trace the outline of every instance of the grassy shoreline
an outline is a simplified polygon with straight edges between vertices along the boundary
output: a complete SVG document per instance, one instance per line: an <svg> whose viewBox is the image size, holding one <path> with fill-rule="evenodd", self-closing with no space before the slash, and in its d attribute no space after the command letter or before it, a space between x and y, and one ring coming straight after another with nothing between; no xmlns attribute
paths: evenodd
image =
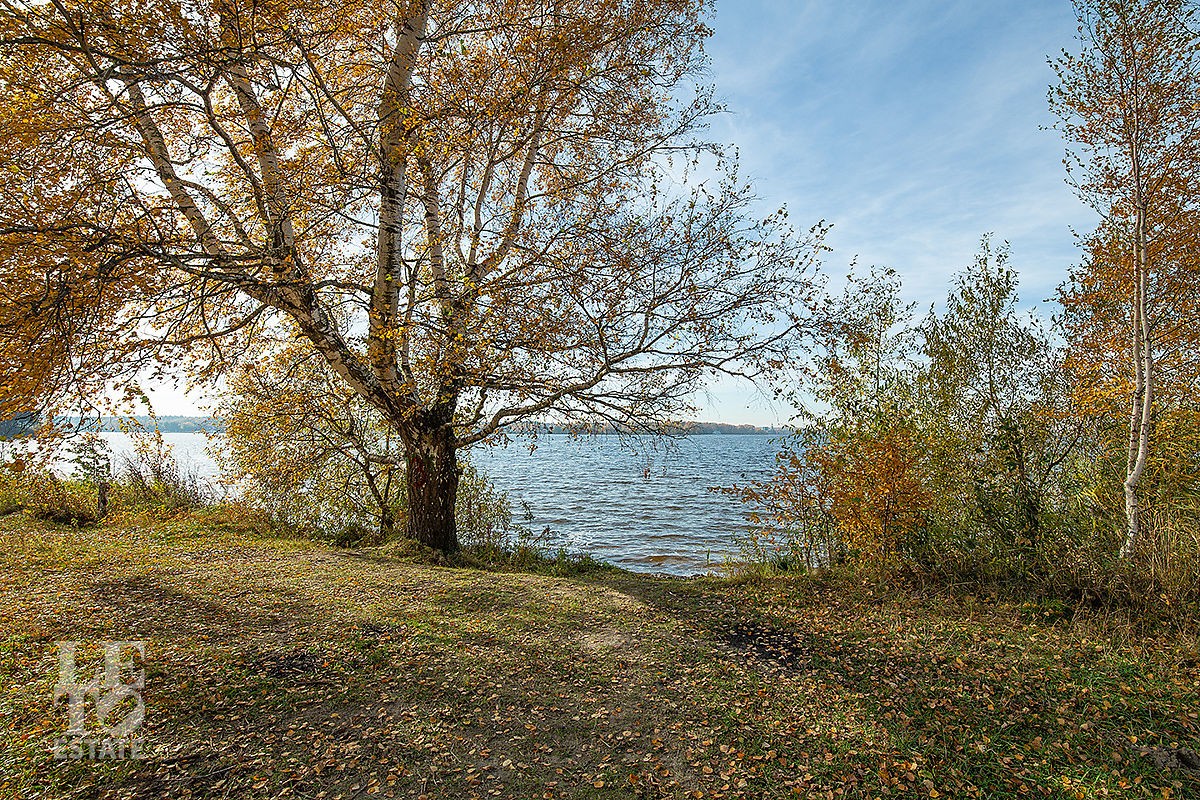
<svg viewBox="0 0 1200 800"><path fill-rule="evenodd" d="M276 535L212 512L162 521L130 518L86 531L55 527L14 513L0 519L0 635L7 738L0 753L0 797L593 797L1200 797L1200 777L1178 761L1182 749L1200 749L1200 672L1194 635L1142 632L1101 617L1066 618L1059 609L992 598L808 578L749 582L651 577L608 568L565 576L432 566L387 550L342 550ZM55 641L146 640L145 759L120 763L53 761L49 745L66 727L66 708L52 703L57 667Z"/></svg>

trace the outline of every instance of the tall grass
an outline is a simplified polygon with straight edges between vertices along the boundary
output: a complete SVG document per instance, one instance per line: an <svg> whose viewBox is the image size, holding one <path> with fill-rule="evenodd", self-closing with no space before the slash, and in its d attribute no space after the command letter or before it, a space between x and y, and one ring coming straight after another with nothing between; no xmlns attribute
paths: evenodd
<svg viewBox="0 0 1200 800"><path fill-rule="evenodd" d="M46 470L16 470L6 467L0 467L0 514L5 515L22 511L36 518L64 525L79 527L95 524L100 518L97 486L90 481L63 479Z"/></svg>
<svg viewBox="0 0 1200 800"><path fill-rule="evenodd" d="M122 507L132 510L152 509L167 512L188 511L214 505L220 498L212 483L201 478L195 470L183 467L168 451L153 450L149 452L123 456L119 464L113 495Z"/></svg>
<svg viewBox="0 0 1200 800"><path fill-rule="evenodd" d="M106 469L78 473L72 477L63 477L46 468L0 465L0 515L23 512L38 519L75 527L95 525L108 513L151 512L159 517L214 506L220 498L211 483L203 479L193 470L183 467L165 448L147 448L122 458L114 476Z"/></svg>
<svg viewBox="0 0 1200 800"><path fill-rule="evenodd" d="M1200 604L1200 514L1194 509L1153 509L1144 517L1141 541L1131 561L1142 584L1138 589L1149 603L1166 605Z"/></svg>

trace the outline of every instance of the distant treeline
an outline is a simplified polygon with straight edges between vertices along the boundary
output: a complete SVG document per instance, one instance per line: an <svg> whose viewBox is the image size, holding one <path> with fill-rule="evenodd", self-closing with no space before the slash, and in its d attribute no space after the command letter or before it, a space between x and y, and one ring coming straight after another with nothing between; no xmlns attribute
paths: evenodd
<svg viewBox="0 0 1200 800"><path fill-rule="evenodd" d="M664 428L663 434L671 435L770 435L781 436L793 433L791 429L774 426L760 426L714 422L686 422ZM189 416L132 417L132 422L146 430L153 430L156 426L162 433L198 433L219 431L222 427L221 421L210 417ZM59 420L62 427L93 431L120 432L128 429L131 419L109 416L81 421L77 418L63 418ZM36 427L36 416L23 415L19 417L0 421L0 439L17 437ZM581 432L561 425L549 424L528 425L526 430L546 434ZM586 429L588 434L614 435L628 432L610 425Z"/></svg>
<svg viewBox="0 0 1200 800"><path fill-rule="evenodd" d="M107 416L98 418L55 417L55 427L63 430L119 432L138 428L149 431L157 429L164 433L196 433L216 431L222 427L220 421L206 417L170 416L154 418L147 416L138 416L131 419ZM38 415L33 413L23 413L0 418L0 441L8 441L35 435L41 421Z"/></svg>
<svg viewBox="0 0 1200 800"><path fill-rule="evenodd" d="M118 432L127 430L131 422L145 430L154 430L156 426L162 433L197 433L217 431L222 427L220 421L210 417L190 416L164 416L153 418L146 416L137 416L132 419L115 417L102 417L97 420L86 420L82 429L112 432ZM77 425L79 420L70 420L68 424Z"/></svg>
<svg viewBox="0 0 1200 800"><path fill-rule="evenodd" d="M740 435L787 435L793 432L792 429L775 426L760 426L713 422L691 422L682 424L681 428L689 435L721 434Z"/></svg>

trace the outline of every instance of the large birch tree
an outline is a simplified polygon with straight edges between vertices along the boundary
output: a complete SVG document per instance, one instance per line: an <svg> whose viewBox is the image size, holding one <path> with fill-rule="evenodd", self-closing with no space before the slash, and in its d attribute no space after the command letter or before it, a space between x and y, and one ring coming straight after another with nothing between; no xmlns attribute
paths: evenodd
<svg viewBox="0 0 1200 800"><path fill-rule="evenodd" d="M388 421L404 444L408 489L407 535L444 551L457 548L454 510L459 450L498 435L533 415L573 422L602 420L641 430L684 414L705 376L722 373L754 377L790 363L822 231L793 235L783 214L751 218L752 192L720 154L701 140L705 121L717 108L702 85L705 0L182 0L2 2L0 9L0 80L5 97L0 124L0 276L7 290L0 302L0 412L53 408L155 370L183 365L196 380L213 379L265 341L295 337Z"/></svg>

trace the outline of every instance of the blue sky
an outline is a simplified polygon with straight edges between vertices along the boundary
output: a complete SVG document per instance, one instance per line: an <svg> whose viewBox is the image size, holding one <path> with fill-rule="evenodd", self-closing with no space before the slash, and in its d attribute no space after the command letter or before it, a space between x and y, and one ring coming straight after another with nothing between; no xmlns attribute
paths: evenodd
<svg viewBox="0 0 1200 800"><path fill-rule="evenodd" d="M766 204L786 203L797 226L825 218L834 224L827 270L837 276L856 255L860 264L891 266L903 275L906 295L924 308L944 297L952 274L968 264L985 232L1012 243L1012 265L1020 272L1022 304L1043 307L1078 256L1071 228L1086 232L1096 219L1064 182L1062 141L1051 125L1046 96L1054 75L1045 59L1073 46L1075 23L1069 0L718 0L711 43L712 80L730 111L713 125L714 138L738 145L742 162ZM789 409L774 407L745 386L721 385L704 402L703 418L763 424L787 418Z"/></svg>
<svg viewBox="0 0 1200 800"><path fill-rule="evenodd" d="M711 81L730 110L713 124L712 138L738 146L744 166L768 209L786 203L797 226L825 219L834 224L827 270L838 276L856 255L861 265L892 266L904 276L906 296L924 307L943 298L953 273L969 263L981 237L988 232L1011 243L1025 305L1036 306L1051 296L1077 255L1071 229L1087 230L1095 220L1063 181L1063 147L1047 109L1046 92L1054 76L1045 58L1072 46L1075 26L1070 0L717 0L714 34L707 47L712 59ZM792 412L745 385L719 384L700 400L702 419L758 424L786 421ZM194 413L197 407L177 391L154 392L160 413Z"/></svg>

